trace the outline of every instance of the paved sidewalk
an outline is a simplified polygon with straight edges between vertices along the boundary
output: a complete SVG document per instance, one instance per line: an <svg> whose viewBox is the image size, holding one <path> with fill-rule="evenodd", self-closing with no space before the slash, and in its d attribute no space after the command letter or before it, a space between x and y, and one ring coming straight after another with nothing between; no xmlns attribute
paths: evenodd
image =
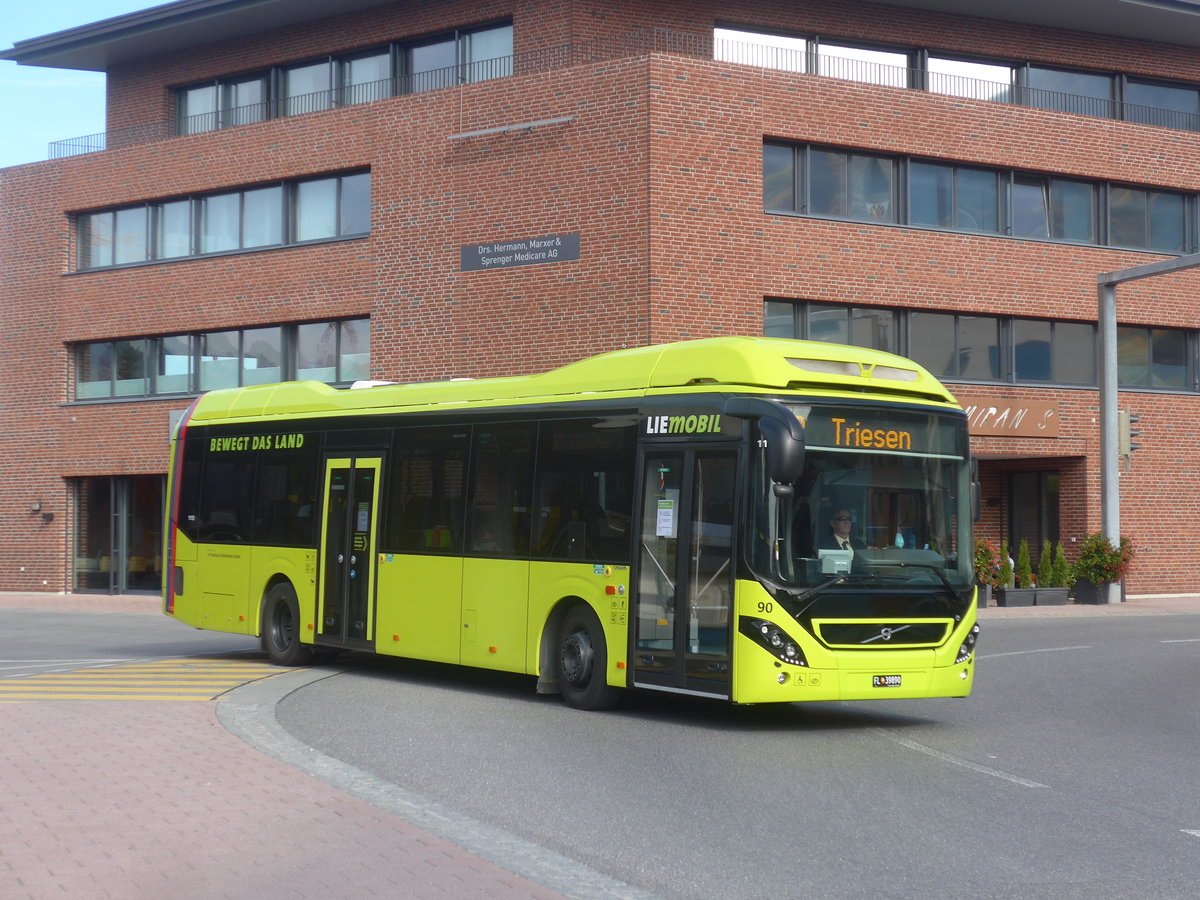
<svg viewBox="0 0 1200 900"><path fill-rule="evenodd" d="M473 898L645 897L642 893L477 822L472 830L452 821L441 832L453 835L455 826L477 842L483 853L473 852L398 813L421 808L408 794L408 807L388 809L387 787L374 786L375 795L353 790L362 775L287 736L274 720L274 704L307 678L325 677L323 670L291 670L235 690L220 701L205 703L122 701L0 703L0 895L9 900L58 897L142 900L338 898L342 897ZM158 598L0 593L0 608L158 613ZM509 868L485 858L492 847L517 863ZM450 811L434 810L435 822L453 819ZM514 873L513 869L547 876L536 881Z"/></svg>

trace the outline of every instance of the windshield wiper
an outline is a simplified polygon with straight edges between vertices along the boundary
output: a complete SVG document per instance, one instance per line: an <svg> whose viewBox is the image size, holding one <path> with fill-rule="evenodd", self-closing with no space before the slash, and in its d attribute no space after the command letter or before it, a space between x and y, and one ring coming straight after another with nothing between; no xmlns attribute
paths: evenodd
<svg viewBox="0 0 1200 900"><path fill-rule="evenodd" d="M959 596L959 592L955 585L947 579L942 568L928 563L924 563L904 561L889 561L888 565L902 568L909 567L914 567L928 569L934 572L952 595L956 598Z"/></svg>

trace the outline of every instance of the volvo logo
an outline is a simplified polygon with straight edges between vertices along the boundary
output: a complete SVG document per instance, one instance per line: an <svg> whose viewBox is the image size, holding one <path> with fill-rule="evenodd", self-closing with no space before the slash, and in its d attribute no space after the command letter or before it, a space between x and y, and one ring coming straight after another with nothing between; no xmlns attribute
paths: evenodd
<svg viewBox="0 0 1200 900"><path fill-rule="evenodd" d="M903 625L896 627L883 627L878 634L862 641L863 644L874 642L879 640L890 641L895 634L912 626L909 625Z"/></svg>

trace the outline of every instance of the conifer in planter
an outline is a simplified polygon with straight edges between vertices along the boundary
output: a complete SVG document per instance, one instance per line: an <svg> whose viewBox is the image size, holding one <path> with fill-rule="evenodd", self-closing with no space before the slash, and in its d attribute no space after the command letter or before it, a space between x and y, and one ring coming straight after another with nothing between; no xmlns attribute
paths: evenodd
<svg viewBox="0 0 1200 900"><path fill-rule="evenodd" d="M1003 590L998 601L1000 605L1009 606L1033 606L1036 601L1035 581L1032 569L1028 544L1023 538L1018 546L1017 560L1015 570L1016 588Z"/></svg>

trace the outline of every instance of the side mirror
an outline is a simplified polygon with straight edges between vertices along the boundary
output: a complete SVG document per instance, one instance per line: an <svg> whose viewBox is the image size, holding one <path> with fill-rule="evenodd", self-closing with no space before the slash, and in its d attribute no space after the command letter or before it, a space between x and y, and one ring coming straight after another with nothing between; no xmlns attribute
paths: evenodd
<svg viewBox="0 0 1200 900"><path fill-rule="evenodd" d="M723 412L733 417L757 420L758 430L766 445L767 474L777 486L790 486L801 474L804 462L805 447L803 427L795 415L779 403L760 397L739 396L726 401Z"/></svg>

